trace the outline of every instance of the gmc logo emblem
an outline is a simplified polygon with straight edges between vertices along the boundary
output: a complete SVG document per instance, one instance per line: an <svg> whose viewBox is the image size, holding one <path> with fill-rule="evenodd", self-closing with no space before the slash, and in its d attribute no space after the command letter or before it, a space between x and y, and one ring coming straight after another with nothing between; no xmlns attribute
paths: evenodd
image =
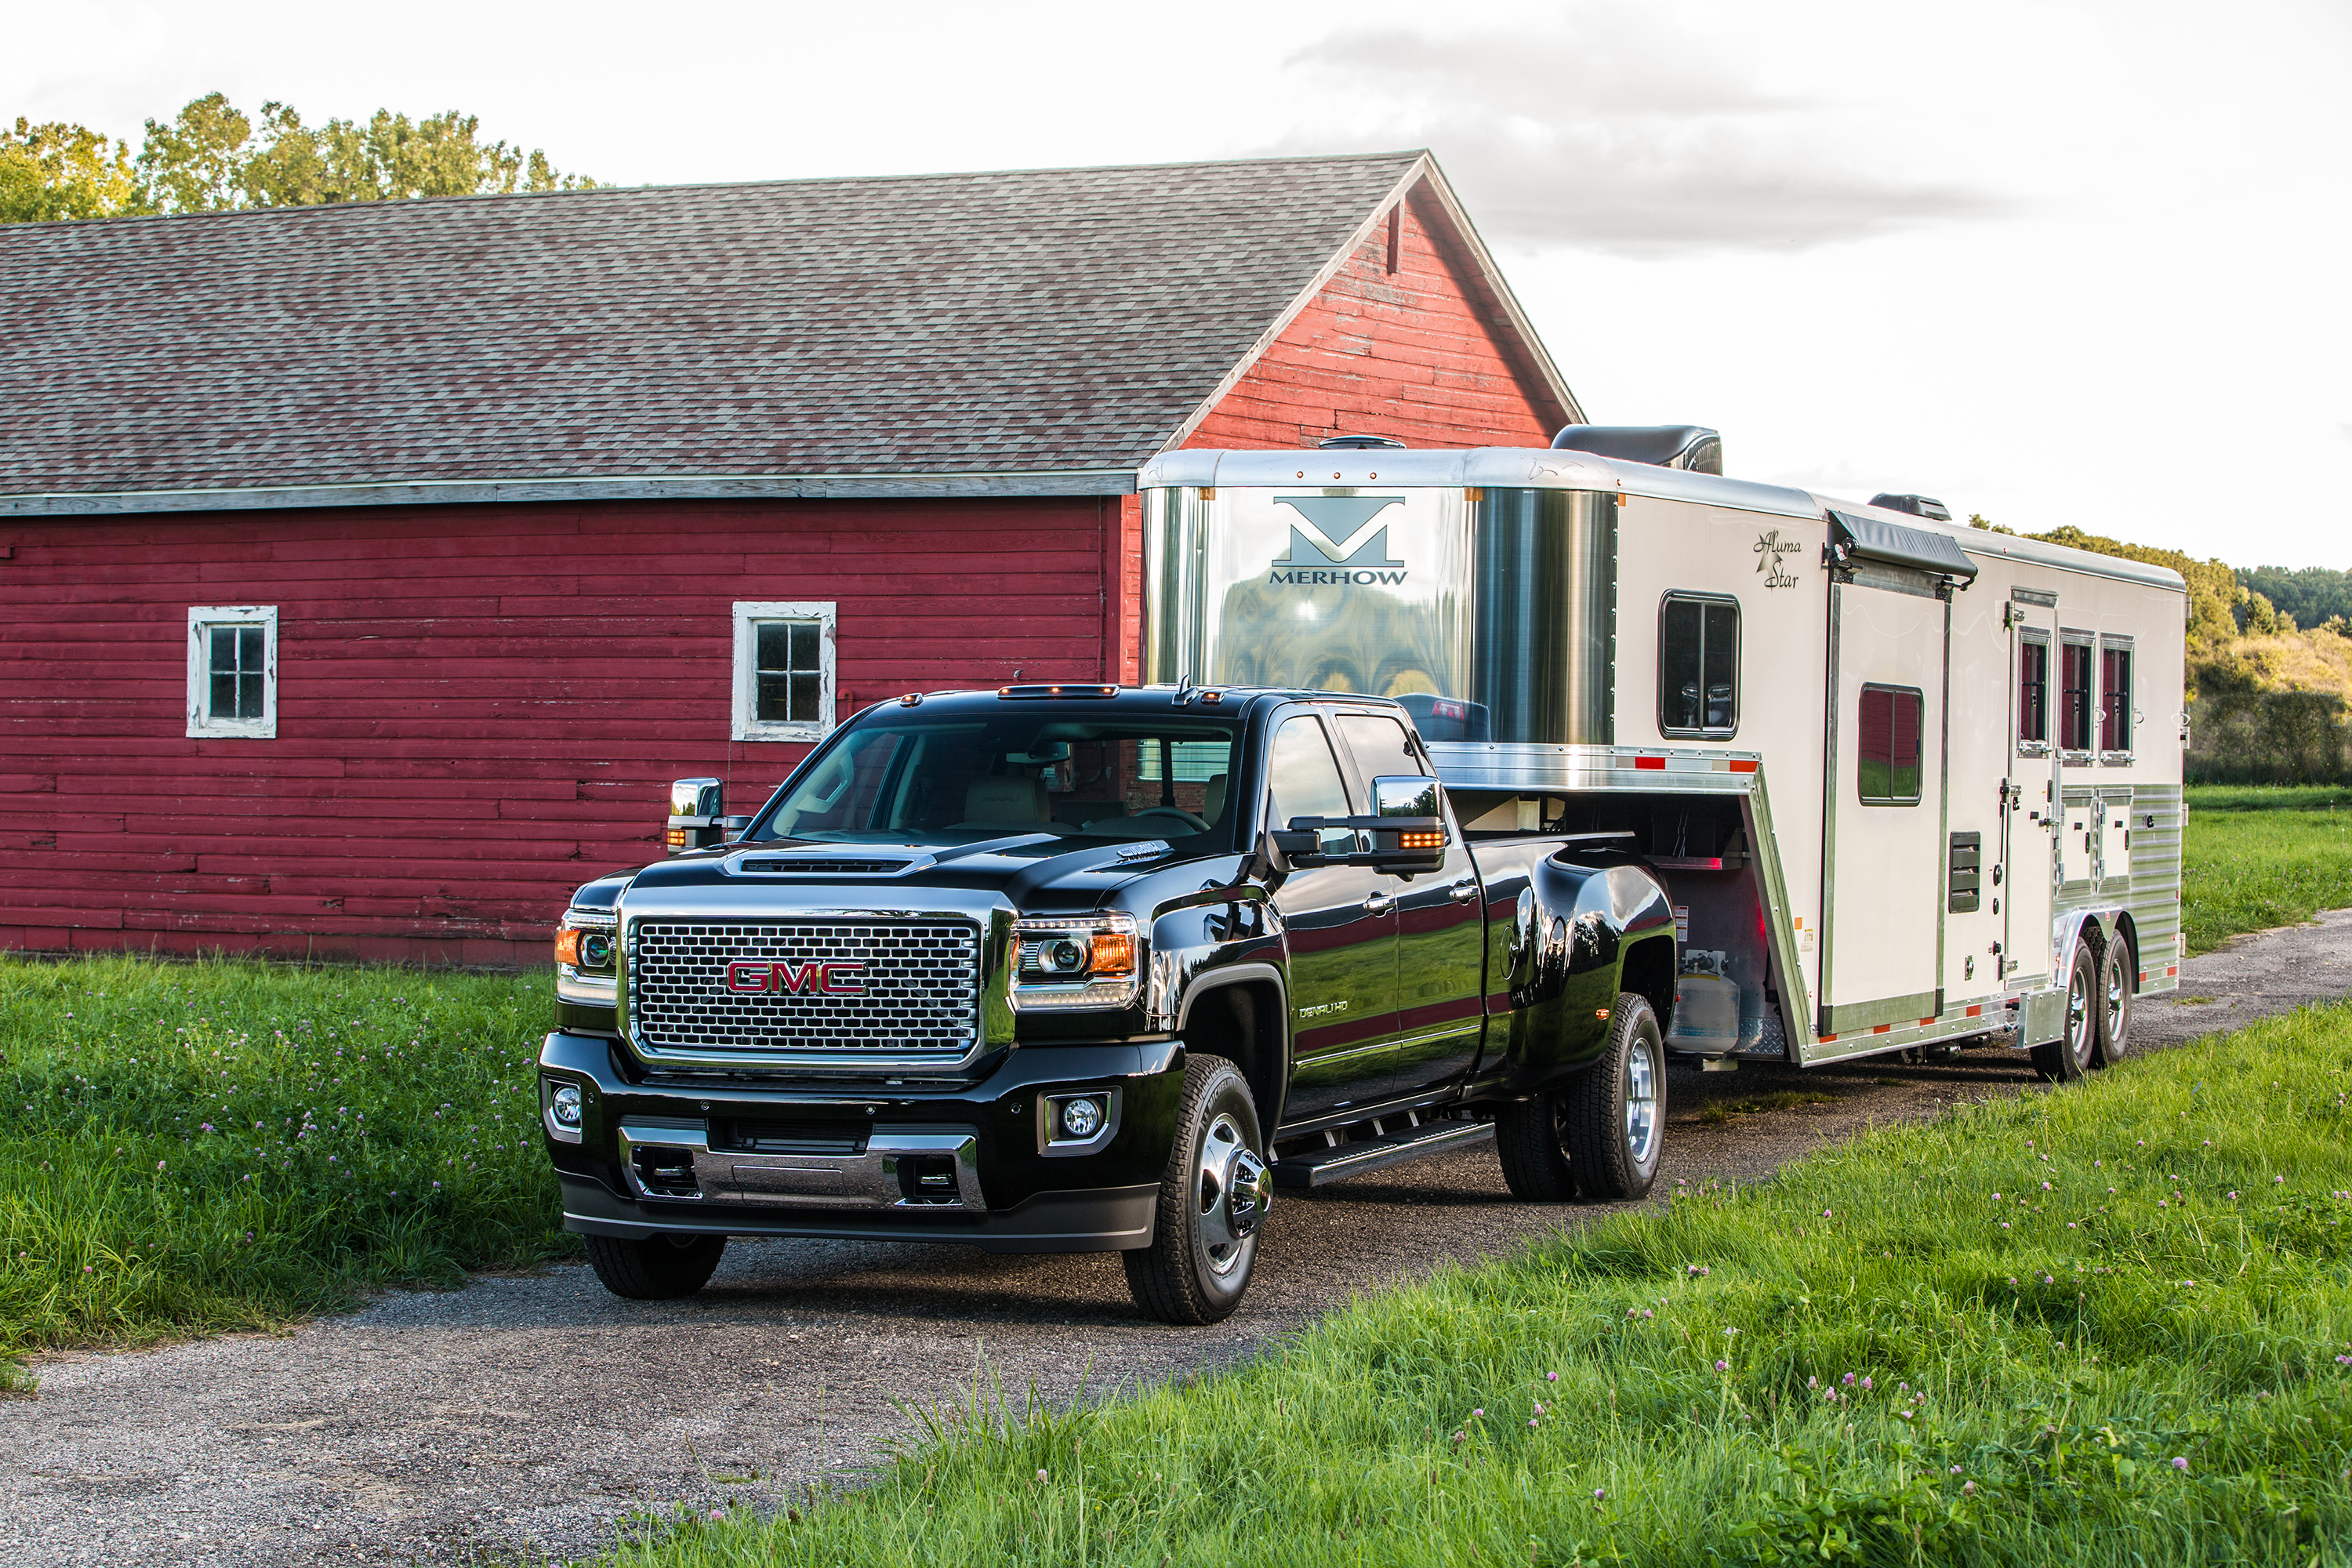
<svg viewBox="0 0 2352 1568"><path fill-rule="evenodd" d="M862 962L811 962L796 966L786 962L739 960L729 963L725 975L726 989L734 994L783 993L843 995L862 994Z"/></svg>

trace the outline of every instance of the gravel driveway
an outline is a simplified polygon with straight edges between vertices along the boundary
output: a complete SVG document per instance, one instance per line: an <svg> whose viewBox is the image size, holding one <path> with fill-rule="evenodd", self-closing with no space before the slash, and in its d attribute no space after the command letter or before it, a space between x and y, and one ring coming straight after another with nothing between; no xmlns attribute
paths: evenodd
<svg viewBox="0 0 2352 1568"><path fill-rule="evenodd" d="M284 1337L233 1337L130 1354L71 1354L39 1361L37 1398L0 1402L0 1563L31 1563L269 1564L587 1554L634 1509L768 1502L847 1478L916 1430L901 1406L965 1397L982 1375L1055 1401L1224 1363L1349 1298L1449 1258L1471 1261L1602 1211L1510 1201L1488 1148L1370 1174L1318 1193L1280 1194L1244 1310L1214 1330L1180 1330L1138 1321L1113 1257L1008 1258L954 1248L782 1241L733 1245L710 1288L682 1304L627 1304L607 1296L583 1266L476 1281L459 1293L400 1293ZM1867 1123L1928 1116L1959 1100L2020 1091L2035 1081L2018 1053L1983 1048L1938 1064L1673 1074L1665 1178L1754 1177ZM2190 960L2182 987L2211 1002L2146 1004L2137 1023L2144 1045L2172 1043L2352 989L2352 910ZM1702 1110L1790 1088L1828 1091L1835 1102L1700 1122Z"/></svg>

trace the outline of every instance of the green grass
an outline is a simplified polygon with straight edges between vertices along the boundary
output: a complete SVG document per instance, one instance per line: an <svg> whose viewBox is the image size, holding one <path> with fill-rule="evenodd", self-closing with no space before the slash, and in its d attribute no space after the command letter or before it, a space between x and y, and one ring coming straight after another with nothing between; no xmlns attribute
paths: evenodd
<svg viewBox="0 0 2352 1568"><path fill-rule="evenodd" d="M2183 922L2190 954L2206 952L2233 934L2305 921L2319 910L2352 907L2352 791L2330 787L2197 786L2186 791L2190 810L2185 847Z"/></svg>
<svg viewBox="0 0 2352 1568"><path fill-rule="evenodd" d="M1664 1208L1610 1217L1516 1258L1367 1298L1231 1373L1068 1411L1011 1411L984 1400L944 1415L871 1487L785 1518L680 1519L649 1542L615 1548L615 1568L956 1562L1054 1564L1728 1563L2282 1564L2352 1561L2352 1007L2338 1005L2267 1021L2237 1035L2128 1063L2075 1089L1969 1107L1933 1122L1870 1134L1798 1163L1767 1184L1686 1191Z"/></svg>
<svg viewBox="0 0 2352 1568"><path fill-rule="evenodd" d="M110 957L53 963L0 958L0 1369L26 1348L91 1342L131 1343L173 1333L268 1327L347 1302L367 1287L393 1281L457 1284L465 1268L529 1262L570 1249L536 1128L535 1055L552 979L228 961L190 963Z"/></svg>

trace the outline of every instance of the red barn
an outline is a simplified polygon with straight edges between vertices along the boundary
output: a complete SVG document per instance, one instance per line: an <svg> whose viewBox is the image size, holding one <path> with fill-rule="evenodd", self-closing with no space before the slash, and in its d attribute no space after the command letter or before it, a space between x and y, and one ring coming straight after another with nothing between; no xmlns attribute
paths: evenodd
<svg viewBox="0 0 2352 1568"><path fill-rule="evenodd" d="M1335 431L1387 434L1416 446L1538 445L1581 414L1431 159L1402 155L636 189L0 227L0 947L243 950L465 962L536 961L568 889L594 872L656 856L670 777L709 773L753 802L835 721L908 689L1135 676L1139 632L1139 464L1174 446L1309 446Z"/></svg>

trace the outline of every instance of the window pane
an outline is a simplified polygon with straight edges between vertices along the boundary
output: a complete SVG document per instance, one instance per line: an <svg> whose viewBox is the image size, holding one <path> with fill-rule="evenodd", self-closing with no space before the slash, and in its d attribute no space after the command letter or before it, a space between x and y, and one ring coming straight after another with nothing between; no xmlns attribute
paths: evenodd
<svg viewBox="0 0 2352 1568"><path fill-rule="evenodd" d="M2104 751L2126 752L2131 749L2131 653L2128 649L2108 648L2103 650L2103 697L2100 744Z"/></svg>
<svg viewBox="0 0 2352 1568"><path fill-rule="evenodd" d="M1317 719L1299 717L1286 721L1276 733L1271 759L1272 825L1280 828L1297 816L1344 816L1351 815L1337 763ZM1354 835L1348 829L1326 829L1323 843L1344 850L1352 847Z"/></svg>
<svg viewBox="0 0 2352 1568"><path fill-rule="evenodd" d="M1705 725L1708 729L1729 730L1737 725L1737 660L1738 647L1737 606L1715 603L1706 606L1703 653L1703 671L1706 682Z"/></svg>
<svg viewBox="0 0 2352 1568"><path fill-rule="evenodd" d="M1369 804L1369 783L1372 778L1402 774L1425 775L1427 771L1412 749L1403 727L1393 720L1371 715L1337 715L1337 721L1360 771L1360 782L1366 786L1365 796Z"/></svg>
<svg viewBox="0 0 2352 1568"><path fill-rule="evenodd" d="M232 626L215 626L211 628L209 636L210 653L209 668L215 674L234 674L236 667L236 637L238 628Z"/></svg>
<svg viewBox="0 0 2352 1568"><path fill-rule="evenodd" d="M2088 645L2069 643L2062 648L2061 746L2069 751L2088 751L2093 744L2093 650Z"/></svg>
<svg viewBox="0 0 2352 1568"><path fill-rule="evenodd" d="M210 716L216 719L238 718L237 679L233 670L217 671L210 676Z"/></svg>
<svg viewBox="0 0 2352 1568"><path fill-rule="evenodd" d="M790 634L790 668L796 672L809 673L820 670L819 646L819 625L812 621L788 623Z"/></svg>
<svg viewBox="0 0 2352 1568"><path fill-rule="evenodd" d="M2028 641L2020 644L2019 740L2044 743L2048 741L2047 716L2048 646L2042 642Z"/></svg>
<svg viewBox="0 0 2352 1568"><path fill-rule="evenodd" d="M791 676L781 673L769 673L763 669L756 678L755 717L762 721L791 722Z"/></svg>
<svg viewBox="0 0 2352 1568"><path fill-rule="evenodd" d="M265 634L260 626L247 626L238 629L237 648L237 659L240 674L258 675L263 670Z"/></svg>
<svg viewBox="0 0 2352 1568"><path fill-rule="evenodd" d="M814 724L819 721L821 677L814 673L794 673L788 678L791 685L791 719L795 722Z"/></svg>
<svg viewBox="0 0 2352 1568"><path fill-rule="evenodd" d="M1858 795L1866 804L1917 804L1922 793L1922 734L1924 721L1924 696L1916 691L1866 687L1861 694L1858 730Z"/></svg>
<svg viewBox="0 0 2352 1568"><path fill-rule="evenodd" d="M1667 731L1696 731L1702 724L1701 684L1702 677L1703 606L1691 601L1668 599L1662 613L1659 661L1661 729Z"/></svg>
<svg viewBox="0 0 2352 1568"><path fill-rule="evenodd" d="M791 623L776 622L755 623L755 667L759 672L785 672L791 668L790 651Z"/></svg>

